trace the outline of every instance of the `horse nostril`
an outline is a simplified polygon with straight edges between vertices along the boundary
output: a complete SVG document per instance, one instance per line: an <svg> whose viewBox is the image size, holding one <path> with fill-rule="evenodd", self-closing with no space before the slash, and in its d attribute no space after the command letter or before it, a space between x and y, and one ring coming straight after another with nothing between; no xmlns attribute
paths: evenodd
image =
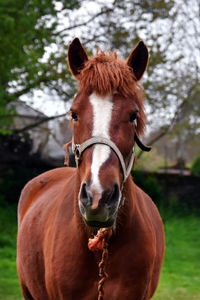
<svg viewBox="0 0 200 300"><path fill-rule="evenodd" d="M83 183L81 188L80 195L80 199L83 205L86 206L90 206L92 203L92 199L90 194L87 190L87 186L86 183Z"/></svg>
<svg viewBox="0 0 200 300"><path fill-rule="evenodd" d="M105 203L108 207L115 205L117 203L118 203L120 196L120 192L118 184L115 184L112 190L108 192L109 191L104 192L102 196L101 203Z"/></svg>

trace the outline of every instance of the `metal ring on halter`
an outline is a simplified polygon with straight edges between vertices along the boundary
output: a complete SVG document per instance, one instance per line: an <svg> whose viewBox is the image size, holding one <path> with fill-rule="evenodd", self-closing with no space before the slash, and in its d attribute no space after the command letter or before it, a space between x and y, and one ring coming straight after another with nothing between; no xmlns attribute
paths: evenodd
<svg viewBox="0 0 200 300"><path fill-rule="evenodd" d="M80 144L74 144L74 140L72 138L72 151L74 152L76 160L77 165L81 158L82 153L89 147L95 144L103 144L108 146L114 151L118 158L120 162L123 173L123 178L124 176L123 183L124 183L129 175L131 171L134 160L134 147L133 149L129 164L127 168L126 167L124 159L118 147L110 140L106 138L100 137L93 137Z"/></svg>
<svg viewBox="0 0 200 300"><path fill-rule="evenodd" d="M75 155L75 157L80 158L80 149L79 151L80 145L79 144L75 144L74 147L73 151Z"/></svg>

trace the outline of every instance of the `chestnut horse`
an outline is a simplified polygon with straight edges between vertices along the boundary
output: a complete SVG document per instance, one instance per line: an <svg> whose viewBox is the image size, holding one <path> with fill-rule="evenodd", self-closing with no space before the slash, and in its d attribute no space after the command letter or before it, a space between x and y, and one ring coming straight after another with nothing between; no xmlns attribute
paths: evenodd
<svg viewBox="0 0 200 300"><path fill-rule="evenodd" d="M79 299L94 300L98 298L98 264L101 257L101 252L91 252L88 248L88 238L100 228L112 228L112 235L108 243L109 254L106 266L106 271L109 276L104 287L104 300L146 300L151 298L157 288L164 252L164 236L162 222L156 207L148 195L144 192L134 183L130 174L134 159L133 147L135 142L145 150L150 150L140 142L139 137L144 131L145 117L143 106L143 90L139 82L146 68L148 60L148 50L141 40L130 55L127 61L118 58L116 53L99 52L96 56L89 58L77 37L70 45L68 53L68 60L72 73L79 82L79 91L72 104L70 111L72 120L73 134L72 147L76 157L77 168L64 167L49 171L31 180L25 187L22 192L18 208L18 218L19 224L17 248L17 263L18 273L24 298L28 300L75 300Z"/></svg>

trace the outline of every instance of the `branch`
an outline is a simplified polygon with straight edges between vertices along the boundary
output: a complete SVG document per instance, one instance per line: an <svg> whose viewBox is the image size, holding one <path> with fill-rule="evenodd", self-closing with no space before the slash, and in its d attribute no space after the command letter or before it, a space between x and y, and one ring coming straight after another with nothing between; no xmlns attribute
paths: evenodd
<svg viewBox="0 0 200 300"><path fill-rule="evenodd" d="M39 118L38 116L34 115L19 114L15 113L16 114L11 114L1 115L0 113L0 117L3 118L15 118L15 117L23 119L31 119L36 120L34 119ZM39 111L38 112L39 114Z"/></svg>
<svg viewBox="0 0 200 300"><path fill-rule="evenodd" d="M63 33L65 31L71 30L75 28L84 26L91 22L95 19L101 15L108 13L113 11L113 9L109 8L105 10L98 13L93 16L88 20L84 22L70 26L61 30L57 32L56 31L56 35Z"/></svg>
<svg viewBox="0 0 200 300"><path fill-rule="evenodd" d="M23 89L12 94L13 97L18 98L23 95L27 93L32 89L36 87L41 83L47 83L51 81L52 79L53 78L49 78L39 77L41 78L37 78L39 79L33 83L29 85Z"/></svg>
<svg viewBox="0 0 200 300"><path fill-rule="evenodd" d="M19 134L39 126L40 125L51 120L52 120L66 116L66 113L58 115L55 116L47 117L46 117L39 120L38 121L28 125L22 128L18 129L14 129L13 132L14 133Z"/></svg>
<svg viewBox="0 0 200 300"><path fill-rule="evenodd" d="M164 130L158 134L158 135L154 137L149 141L146 143L150 146L151 146L155 143L160 139L171 131L172 131L175 126L179 116L182 110L188 101L188 100L191 96L191 92L192 93L194 88L196 84L196 82L194 85L189 88L187 95L180 104L177 108L176 112L175 112L174 116L169 125L162 129ZM142 157L143 151L142 150L138 153L137 158L138 159Z"/></svg>

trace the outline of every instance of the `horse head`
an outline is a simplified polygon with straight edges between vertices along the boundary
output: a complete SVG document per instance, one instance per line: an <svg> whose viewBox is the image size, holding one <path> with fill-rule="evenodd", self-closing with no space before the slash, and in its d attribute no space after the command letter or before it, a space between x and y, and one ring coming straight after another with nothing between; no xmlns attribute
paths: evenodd
<svg viewBox="0 0 200 300"><path fill-rule="evenodd" d="M130 54L127 62L119 58L116 53L108 53L102 52L93 57L88 57L78 38L75 38L69 47L68 56L68 60L71 71L79 83L79 90L72 104L70 111L72 120L73 136L72 148L76 156L78 184L79 189L78 196L78 203L81 215L87 225L97 227L110 227L114 225L120 205L122 204L122 191L124 184L130 173L134 158L133 148L135 142L146 151L150 150L141 143L138 136L143 134L145 123L145 115L143 105L143 89L139 82L142 77L147 65L148 59L148 51L144 43L140 41Z"/></svg>

